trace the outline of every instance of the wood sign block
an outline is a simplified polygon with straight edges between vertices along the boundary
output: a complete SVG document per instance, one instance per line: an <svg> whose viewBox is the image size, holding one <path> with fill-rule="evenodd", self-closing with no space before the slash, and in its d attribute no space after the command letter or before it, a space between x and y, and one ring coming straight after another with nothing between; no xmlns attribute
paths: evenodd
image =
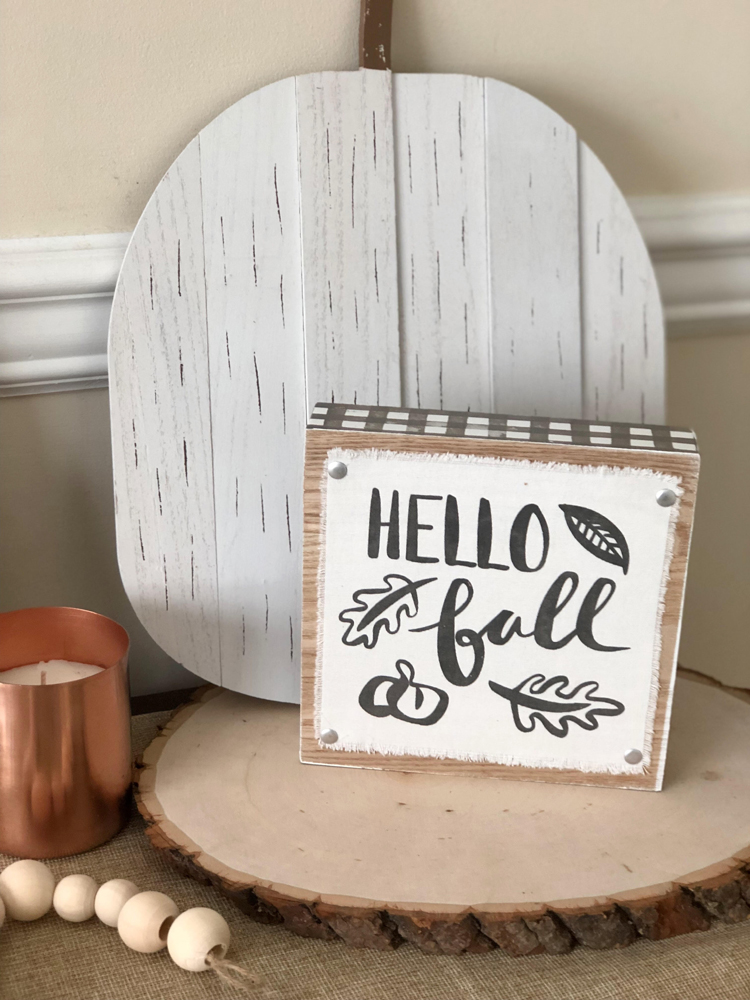
<svg viewBox="0 0 750 1000"><path fill-rule="evenodd" d="M510 417L435 410L317 404L307 430L304 495L304 546L301 757L304 762L418 771L448 771L659 790L662 782L699 460L694 432L660 426Z"/></svg>

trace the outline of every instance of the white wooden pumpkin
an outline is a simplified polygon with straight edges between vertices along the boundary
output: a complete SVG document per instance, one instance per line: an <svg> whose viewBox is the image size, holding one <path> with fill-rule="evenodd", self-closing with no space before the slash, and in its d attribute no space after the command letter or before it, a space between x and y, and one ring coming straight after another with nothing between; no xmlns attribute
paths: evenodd
<svg viewBox="0 0 750 1000"><path fill-rule="evenodd" d="M319 399L611 420L663 421L664 331L657 287L644 243L623 197L602 164L562 118L530 95L499 81L461 75L393 75L387 68L389 17L376 18L363 0L363 67L359 71L321 73L282 80L242 99L203 129L174 162L156 189L135 230L115 293L110 332L110 375L118 556L125 588L145 628L171 656L205 679L260 698L298 701L303 447L307 412Z"/></svg>

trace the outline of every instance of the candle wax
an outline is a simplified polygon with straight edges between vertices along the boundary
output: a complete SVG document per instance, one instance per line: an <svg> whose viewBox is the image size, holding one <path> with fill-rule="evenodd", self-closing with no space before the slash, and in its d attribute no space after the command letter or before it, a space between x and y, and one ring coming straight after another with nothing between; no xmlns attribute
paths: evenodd
<svg viewBox="0 0 750 1000"><path fill-rule="evenodd" d="M51 660L46 662L23 665L0 672L0 683L27 685L58 684L78 680L101 672L104 668L89 664L64 660Z"/></svg>

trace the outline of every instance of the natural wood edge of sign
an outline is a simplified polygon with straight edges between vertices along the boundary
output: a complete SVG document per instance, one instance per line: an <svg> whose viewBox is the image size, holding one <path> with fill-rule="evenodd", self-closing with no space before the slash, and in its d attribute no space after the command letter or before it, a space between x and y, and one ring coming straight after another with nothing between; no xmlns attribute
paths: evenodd
<svg viewBox="0 0 750 1000"><path fill-rule="evenodd" d="M699 930L707 930L713 923L734 924L750 919L750 845L724 860L671 881L605 896L533 903L484 904L470 907L371 900L352 897L319 895L304 889L269 882L229 868L207 854L164 815L155 791L156 767L169 738L206 703L222 693L222 689L210 686L197 690L188 704L178 709L138 760L134 776L136 800L151 844L179 871L203 884L214 886L250 917L266 924L279 924L297 935L324 940L341 940L354 947L388 950L408 941L427 954L483 953L498 947L512 956L567 953L576 946L600 949L626 947L640 938L659 940ZM713 686L750 704L750 691L726 686L699 672L679 668L682 677Z"/></svg>

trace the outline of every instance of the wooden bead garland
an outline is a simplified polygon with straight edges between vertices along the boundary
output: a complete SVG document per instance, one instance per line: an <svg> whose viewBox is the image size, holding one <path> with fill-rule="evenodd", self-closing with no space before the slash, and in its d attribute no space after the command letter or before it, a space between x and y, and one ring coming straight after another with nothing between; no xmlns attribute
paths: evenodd
<svg viewBox="0 0 750 1000"><path fill-rule="evenodd" d="M205 907L195 907L184 912L177 917L168 932L167 945L170 956L179 967L188 971L199 972L209 968L207 961L209 955L223 960L230 945L230 929L223 917L215 911Z"/></svg>
<svg viewBox="0 0 750 1000"><path fill-rule="evenodd" d="M213 971L223 980L234 987L249 991L250 986L258 986L261 980L244 968L225 960L231 937L229 926L220 914L210 908L196 907L184 912L175 919L168 932L167 945L170 956L179 967L192 972Z"/></svg>
<svg viewBox="0 0 750 1000"><path fill-rule="evenodd" d="M19 860L6 867L0 874L0 890L8 917L21 921L33 921L45 915L51 909L55 883L54 878L50 870L41 862L33 860Z"/></svg>
<svg viewBox="0 0 750 1000"><path fill-rule="evenodd" d="M117 930L124 943L133 950L143 953L154 953L164 948L167 943L167 934L172 923L180 912L174 901L164 894L156 891L146 891L132 896L123 906L118 917Z"/></svg>
<svg viewBox="0 0 750 1000"><path fill-rule="evenodd" d="M103 884L97 892L94 905L96 915L102 923L110 927L116 928L121 909L129 899L139 893L140 889L131 881L124 879L112 879Z"/></svg>
<svg viewBox="0 0 750 1000"><path fill-rule="evenodd" d="M34 921L47 913L53 906L58 915L68 922L84 922L96 914L104 925L116 927L123 942L133 950L143 953L156 953L166 947L175 964L186 971L199 972L211 969L224 981L247 992L261 980L242 967L224 960L231 940L229 925L218 912L206 907L191 908L180 915L177 905L164 893L153 891L141 892L135 884L126 879L113 879L98 887L94 879L84 874L67 875L55 887L55 878L45 864L35 860L21 860L8 865L0 874L0 929L6 916L21 921Z"/></svg>
<svg viewBox="0 0 750 1000"><path fill-rule="evenodd" d="M88 920L94 915L94 902L98 887L94 879L87 875L80 874L66 876L60 881L55 889L53 897L53 906L58 915L67 921L76 923Z"/></svg>

